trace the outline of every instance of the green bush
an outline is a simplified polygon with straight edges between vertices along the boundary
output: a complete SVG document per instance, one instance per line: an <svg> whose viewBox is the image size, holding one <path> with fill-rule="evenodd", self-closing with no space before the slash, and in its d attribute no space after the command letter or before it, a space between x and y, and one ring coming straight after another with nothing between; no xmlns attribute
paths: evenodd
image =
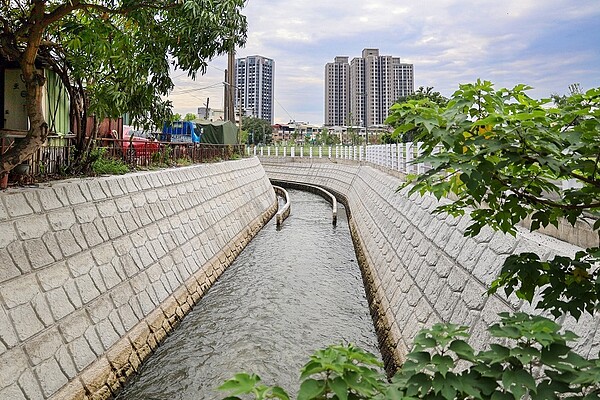
<svg viewBox="0 0 600 400"><path fill-rule="evenodd" d="M548 318L520 313L513 314L501 313L499 322L487 329L496 340L481 351L477 351L468 344L468 327L449 324L436 324L432 328L423 330L415 337L413 349L400 369L390 380L386 378L376 357L352 345L335 345L316 352L301 370L301 385L297 396L298 400L323 399L452 399L600 399L600 360L596 358L588 360L576 354L569 345L577 336L569 331L561 332L561 326ZM282 387L261 385L259 376L242 373L225 382L219 389L231 392L227 400L240 399L239 394L257 399L290 399L288 394Z"/></svg>
<svg viewBox="0 0 600 400"><path fill-rule="evenodd" d="M102 148L93 149L90 155L91 165L93 173L97 175L121 175L131 171L128 166L121 160L108 157L106 153L106 149Z"/></svg>

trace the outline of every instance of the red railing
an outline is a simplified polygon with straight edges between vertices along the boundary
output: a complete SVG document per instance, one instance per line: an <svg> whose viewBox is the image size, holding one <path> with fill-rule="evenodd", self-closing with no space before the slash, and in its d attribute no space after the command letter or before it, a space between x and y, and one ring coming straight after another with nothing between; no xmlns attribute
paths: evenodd
<svg viewBox="0 0 600 400"><path fill-rule="evenodd" d="M105 155L116 159L120 159L132 167L144 167L152 165L173 165L185 163L200 163L244 157L245 145L234 145L179 143L150 141L109 139L98 139L97 147L106 149Z"/></svg>
<svg viewBox="0 0 600 400"><path fill-rule="evenodd" d="M245 145L230 145L179 143L148 141L135 141L111 139L97 139L96 148L104 149L103 156L121 160L133 169L141 167L183 165L241 158L245 155ZM24 183L29 183L39 178L44 178L67 173L75 154L73 138L55 137L49 137L47 143L43 146L26 161L12 170L9 176L11 182Z"/></svg>

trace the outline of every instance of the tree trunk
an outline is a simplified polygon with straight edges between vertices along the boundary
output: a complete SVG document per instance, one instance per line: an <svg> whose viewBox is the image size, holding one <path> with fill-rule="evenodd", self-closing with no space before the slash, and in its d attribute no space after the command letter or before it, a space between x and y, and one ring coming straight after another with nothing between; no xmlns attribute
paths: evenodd
<svg viewBox="0 0 600 400"><path fill-rule="evenodd" d="M44 118L42 106L42 89L46 80L42 72L36 69L35 64L44 28L41 23L44 15L44 6L43 2L34 2L32 13L33 24L29 32L28 43L20 58L19 63L21 67L22 76L26 86L26 108L29 121L29 129L27 134L24 139L17 140L11 148L3 154L0 154L0 175L8 172L29 158L45 143L48 133L48 126Z"/></svg>

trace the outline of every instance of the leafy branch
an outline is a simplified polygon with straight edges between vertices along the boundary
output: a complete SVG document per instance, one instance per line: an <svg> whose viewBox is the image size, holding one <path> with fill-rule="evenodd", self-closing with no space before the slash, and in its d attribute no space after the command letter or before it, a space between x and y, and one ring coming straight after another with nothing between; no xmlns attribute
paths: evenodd
<svg viewBox="0 0 600 400"><path fill-rule="evenodd" d="M410 186L409 194L430 192L439 199L452 193L457 197L452 203L440 206L436 211L459 215L469 212L472 221L464 235L476 236L484 226L515 235L517 224L527 217L531 218L531 231L550 225L558 227L565 220L573 225L583 218L595 219L593 230L600 229L600 181L597 176L600 169L600 88L574 92L550 108L550 99L534 100L527 95L528 85L518 85L511 89L495 90L491 82L479 80L475 83L461 85L444 108L425 100L413 101L393 105L389 123L404 122L396 127L395 135L401 135L407 131L418 132L413 141L422 143L423 154L414 163L427 162L435 167L423 175L414 177L400 188ZM563 311L579 318L582 312L594 313L600 304L595 263L599 261L594 249L588 249L585 254L570 263L558 258L548 263L542 263L527 256L509 258L505 263L501 277L493 283L491 293L503 286L530 302L534 301L533 292L540 292L543 298L536 306L558 315ZM578 183L574 189L561 190L560 181L573 179ZM578 271L589 271L585 274L574 276ZM573 282L578 282L576 291Z"/></svg>

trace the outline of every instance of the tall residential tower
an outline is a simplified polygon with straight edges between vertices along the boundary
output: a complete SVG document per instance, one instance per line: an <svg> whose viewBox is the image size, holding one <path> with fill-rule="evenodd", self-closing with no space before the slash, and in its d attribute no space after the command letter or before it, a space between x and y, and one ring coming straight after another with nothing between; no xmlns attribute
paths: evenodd
<svg viewBox="0 0 600 400"><path fill-rule="evenodd" d="M236 104L243 112L243 116L252 116L263 119L273 124L274 78L274 60L264 57L256 55L236 59L234 83L235 82L237 89Z"/></svg>
<svg viewBox="0 0 600 400"><path fill-rule="evenodd" d="M349 115L350 109L350 66L348 62L348 57L335 57L334 62L326 64L325 69L325 125L333 126L338 125L347 125L346 121Z"/></svg>
<svg viewBox="0 0 600 400"><path fill-rule="evenodd" d="M335 62L326 64L325 71L325 125L356 125L367 126L382 125L387 117L390 108L398 98L412 94L414 90L413 64L401 63L400 58L389 56L381 56L378 49L364 49L361 57L354 58L348 64L348 57L335 57Z"/></svg>

